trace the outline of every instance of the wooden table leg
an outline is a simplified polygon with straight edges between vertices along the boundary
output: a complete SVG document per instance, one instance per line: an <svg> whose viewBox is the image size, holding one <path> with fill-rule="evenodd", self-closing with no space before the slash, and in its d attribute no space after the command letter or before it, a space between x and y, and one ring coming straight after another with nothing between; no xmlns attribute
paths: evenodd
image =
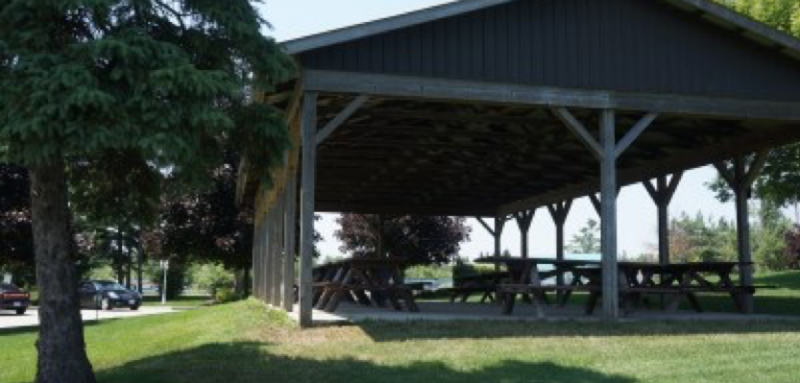
<svg viewBox="0 0 800 383"><path fill-rule="evenodd" d="M336 310L341 299L345 293L344 289L348 287L353 278L353 268L351 267L346 273L339 286L337 286L335 291L330 298L330 299L324 307L325 311L329 312L333 312Z"/></svg>
<svg viewBox="0 0 800 383"><path fill-rule="evenodd" d="M601 293L598 291L591 291L585 307L585 311L586 315L592 315L594 311L598 301L601 297Z"/></svg>
<svg viewBox="0 0 800 383"><path fill-rule="evenodd" d="M503 315L511 315L514 309L516 297L516 293L502 293L503 309Z"/></svg>
<svg viewBox="0 0 800 383"><path fill-rule="evenodd" d="M341 284L341 280L349 273L345 271L350 269L344 267L340 267L336 271L327 274L333 274L328 285L324 287L316 300L314 307L316 309L323 310L327 305L330 299L335 293L335 289Z"/></svg>

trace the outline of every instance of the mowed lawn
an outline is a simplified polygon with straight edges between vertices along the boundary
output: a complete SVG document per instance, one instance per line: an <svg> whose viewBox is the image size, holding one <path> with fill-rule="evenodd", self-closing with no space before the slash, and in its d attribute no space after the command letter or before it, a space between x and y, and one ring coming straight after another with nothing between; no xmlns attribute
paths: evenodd
<svg viewBox="0 0 800 383"><path fill-rule="evenodd" d="M710 322L678 323L654 322L609 324L576 322L476 322L366 323L357 325L329 326L300 332L281 312L268 311L264 305L252 300L174 314L105 322L86 327L86 335L91 359L101 382L157 383L162 382L347 382L443 382L447 383L528 382L554 383L629 382L655 382L794 383L800 381L800 321L760 322ZM27 382L32 380L35 366L35 333L31 330L0 331L0 382ZM800 290L788 288L773 293L792 296L784 305L800 305Z"/></svg>

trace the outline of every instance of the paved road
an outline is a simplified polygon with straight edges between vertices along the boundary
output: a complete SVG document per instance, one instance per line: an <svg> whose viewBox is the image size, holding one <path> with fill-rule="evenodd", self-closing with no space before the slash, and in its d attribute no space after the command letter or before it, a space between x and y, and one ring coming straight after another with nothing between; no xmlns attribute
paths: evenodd
<svg viewBox="0 0 800 383"><path fill-rule="evenodd" d="M170 307L148 306L143 306L137 311L133 311L125 309L116 309L112 311L107 311L81 310L84 322L88 321L114 319L123 319L151 315L165 314L179 312ZM0 329L16 328L23 327L38 326L38 312L35 308L31 308L25 315L19 316L10 311L0 311Z"/></svg>

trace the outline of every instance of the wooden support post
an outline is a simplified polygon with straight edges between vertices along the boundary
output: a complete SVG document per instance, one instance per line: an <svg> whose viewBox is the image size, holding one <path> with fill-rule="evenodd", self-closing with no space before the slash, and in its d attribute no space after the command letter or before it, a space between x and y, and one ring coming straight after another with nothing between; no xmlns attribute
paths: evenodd
<svg viewBox="0 0 800 383"><path fill-rule="evenodd" d="M284 309L288 312L292 312L294 305L295 265L296 224L296 200L297 202L296 189L297 182L296 173L290 171L287 182L285 196L284 226L284 244L285 252L283 268L284 280L282 304Z"/></svg>
<svg viewBox="0 0 800 383"><path fill-rule="evenodd" d="M617 171L616 166L617 160L654 121L658 115L650 112L641 119L617 142L616 133L615 110L605 109L601 112L600 125L600 138L599 143L594 137L566 108L555 108L552 113L565 124L600 162L601 182L600 210L601 222L603 319L608 320L617 320L619 316L619 286L617 254L617 208L616 204L617 196L620 190L617 185Z"/></svg>
<svg viewBox="0 0 800 383"><path fill-rule="evenodd" d="M266 278L265 291L265 300L268 305L272 305L272 286L273 280L272 253L273 239L271 233L271 214L267 213L265 220L264 230L265 240L265 246L264 250L265 262L264 269Z"/></svg>
<svg viewBox="0 0 800 383"><path fill-rule="evenodd" d="M302 140L302 175L300 217L300 289L299 320L301 328L308 328L312 326L312 314L313 282L312 278L314 243L313 239L314 233L316 166L317 100L318 94L313 92L307 92L304 96L301 120Z"/></svg>
<svg viewBox="0 0 800 383"><path fill-rule="evenodd" d="M264 251L263 251L265 242L263 226L264 225L262 216L261 222L257 227L256 237L257 239L257 245L256 249L257 255L257 260L254 271L257 276L257 281L258 297L262 302L266 303L266 299L264 291L265 282Z"/></svg>
<svg viewBox="0 0 800 383"><path fill-rule="evenodd" d="M600 197L596 194L593 193L588 196L593 207L598 215L599 217L601 214L601 208Z"/></svg>
<svg viewBox="0 0 800 383"><path fill-rule="evenodd" d="M670 263L669 236L669 221L668 208L683 174L682 172L678 172L668 181L666 175L657 177L655 186L648 180L644 181L643 184L657 207L658 217L658 241L659 263L665 265Z"/></svg>
<svg viewBox="0 0 800 383"><path fill-rule="evenodd" d="M529 253L528 236L532 221L535 215L536 209L532 210L528 210L516 213L514 216L520 231L521 241L521 254L523 258L529 258Z"/></svg>
<svg viewBox="0 0 800 383"><path fill-rule="evenodd" d="M752 258L750 240L750 229L748 204L753 184L766 162L769 151L757 152L749 165L746 157L741 155L734 158L732 171L723 163L715 163L715 166L724 180L728 183L735 195L737 230L737 244L739 256L740 285L745 286L752 286L754 269L752 263ZM742 298L742 308L744 312L750 314L754 312L754 303L753 296L749 294Z"/></svg>
<svg viewBox="0 0 800 383"><path fill-rule="evenodd" d="M502 245L501 240L502 233L507 217L497 216L495 218L495 227L493 228L488 225L481 217L476 217L476 220L493 236L494 240L494 256L501 256L502 252L501 245Z"/></svg>
<svg viewBox="0 0 800 383"><path fill-rule="evenodd" d="M494 255L498 257L502 255L502 234L507 218L503 216L495 216L494 243Z"/></svg>
<svg viewBox="0 0 800 383"><path fill-rule="evenodd" d="M603 157L601 161L601 239L603 275L602 279L603 297L603 315L605 320L616 320L619 316L619 308L617 250L617 215L616 204L617 190L615 145L616 137L616 130L615 115L613 110L603 110L601 117L601 143L603 150Z"/></svg>
<svg viewBox="0 0 800 383"><path fill-rule="evenodd" d="M280 285L278 270L278 251L277 232L276 217L278 212L275 206L273 207L269 214L268 232L270 245L269 248L269 270L271 282L269 286L269 298L270 304L274 307L279 306L279 294L277 290Z"/></svg>
<svg viewBox="0 0 800 383"><path fill-rule="evenodd" d="M556 227L556 259L562 262L565 258L564 243L564 226L572 205L572 200L570 199L548 206L548 209ZM562 274L557 274L557 283L560 287L564 285L564 279Z"/></svg>
<svg viewBox="0 0 800 383"><path fill-rule="evenodd" d="M285 199L284 197L286 192L285 190L278 198L275 209L276 209L276 214L274 219L275 227L276 259L275 266L277 278L276 277L275 296L275 306L277 307L284 308L284 294L283 290L285 285L284 265L286 254L285 256L284 237L284 219Z"/></svg>
<svg viewBox="0 0 800 383"><path fill-rule="evenodd" d="M253 276L252 280L253 282L252 290L252 294L255 298L259 298L257 287L258 286L257 281L258 275L257 271L258 257L258 230L259 228L257 223L254 223L253 228L253 245L251 259L251 269L250 271ZM257 216L256 219L257 222Z"/></svg>

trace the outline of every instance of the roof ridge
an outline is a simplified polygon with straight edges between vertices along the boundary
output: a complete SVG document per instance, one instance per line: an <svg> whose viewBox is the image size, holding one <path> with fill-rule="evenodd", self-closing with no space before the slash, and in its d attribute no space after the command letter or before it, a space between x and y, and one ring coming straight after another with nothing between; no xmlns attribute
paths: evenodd
<svg viewBox="0 0 800 383"><path fill-rule="evenodd" d="M297 54L312 50L355 40L437 20L523 0L461 0L358 24L287 41L281 44L289 54ZM703 20L710 23L712 18L729 25L745 37L758 43L774 46L788 55L800 61L800 40L773 27L742 14L728 7L709 0L656 0L685 10L689 9L706 16Z"/></svg>

